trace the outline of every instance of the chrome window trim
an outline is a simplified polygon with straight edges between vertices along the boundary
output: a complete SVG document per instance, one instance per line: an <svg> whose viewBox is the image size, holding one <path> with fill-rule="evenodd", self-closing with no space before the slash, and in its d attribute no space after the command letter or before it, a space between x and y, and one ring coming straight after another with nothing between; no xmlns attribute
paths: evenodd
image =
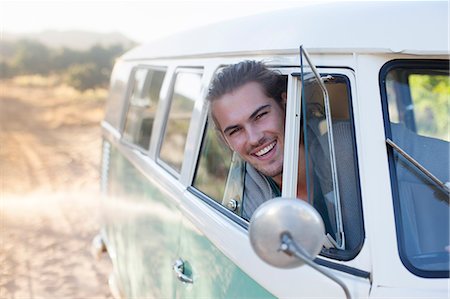
<svg viewBox="0 0 450 299"><path fill-rule="evenodd" d="M186 163L186 159L188 150L187 150L191 143L190 141L194 133L192 132L193 128L194 113L198 104L199 98L195 99L194 105L190 121L184 149L181 168L179 172L164 161L160 156L165 134L167 127L169 114L173 98L175 85L178 74L183 73L191 73L200 74L203 83L204 77L204 67L200 64L197 66L178 66L174 67L173 71L170 75L170 83L167 89L164 90L165 100L161 108L164 112L159 113L161 119L158 123L158 136L157 143L155 147L155 161L173 176L180 180L183 174L187 172L186 168L190 167L189 163ZM153 137L151 141L153 141Z"/></svg>
<svg viewBox="0 0 450 299"><path fill-rule="evenodd" d="M164 78L159 95L157 112L155 116L155 122L158 115L159 107L162 99L161 95L164 84L168 75L168 67L163 65L159 65L139 63L131 68L127 88L125 101L124 106L121 117L121 123L120 128L121 138L123 143L127 144L135 149L140 151L149 155L150 148L151 144L151 139L146 149L130 141L123 138L125 127L126 122L130 106L130 102L132 93L132 89L135 81L134 77L135 73L139 70L147 70L146 76L148 76L148 72L152 70L164 72ZM155 128L152 128L152 137L156 132ZM146 88L146 84L144 84L144 88Z"/></svg>

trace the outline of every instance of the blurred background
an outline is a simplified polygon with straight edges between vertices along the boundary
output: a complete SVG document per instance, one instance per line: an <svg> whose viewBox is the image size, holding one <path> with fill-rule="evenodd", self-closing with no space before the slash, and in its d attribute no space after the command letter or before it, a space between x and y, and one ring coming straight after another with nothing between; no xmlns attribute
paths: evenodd
<svg viewBox="0 0 450 299"><path fill-rule="evenodd" d="M6 1L0 0L0 263L0 298L112 298L108 289L107 281L111 266L106 256L96 260L90 253L90 242L100 228L99 197L99 164L101 149L100 123L106 98L110 75L115 59L133 47L177 32L227 19L266 11L304 5L306 1L92 1Z"/></svg>

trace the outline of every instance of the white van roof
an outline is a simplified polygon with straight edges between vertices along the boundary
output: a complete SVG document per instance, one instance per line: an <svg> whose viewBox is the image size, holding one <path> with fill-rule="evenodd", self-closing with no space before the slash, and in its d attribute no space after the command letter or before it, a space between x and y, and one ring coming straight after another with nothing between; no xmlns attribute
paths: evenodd
<svg viewBox="0 0 450 299"><path fill-rule="evenodd" d="M449 54L449 30L448 1L403 1L389 2L337 2L316 4L285 10L280 10L219 23L188 31L138 47L124 55L123 59L176 57L183 56L219 56L241 54L248 52L259 53L297 53L300 45L304 45L310 52L328 52L338 53L349 52L378 53L441 54Z"/></svg>

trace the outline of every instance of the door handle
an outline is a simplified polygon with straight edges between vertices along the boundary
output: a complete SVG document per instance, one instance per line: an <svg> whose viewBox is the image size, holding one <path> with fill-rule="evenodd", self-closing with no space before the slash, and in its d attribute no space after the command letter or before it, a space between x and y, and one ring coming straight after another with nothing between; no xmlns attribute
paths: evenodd
<svg viewBox="0 0 450 299"><path fill-rule="evenodd" d="M180 258L176 260L173 265L173 269L176 275L179 280L185 283L193 283L193 279L184 274L184 263L185 263L183 259Z"/></svg>

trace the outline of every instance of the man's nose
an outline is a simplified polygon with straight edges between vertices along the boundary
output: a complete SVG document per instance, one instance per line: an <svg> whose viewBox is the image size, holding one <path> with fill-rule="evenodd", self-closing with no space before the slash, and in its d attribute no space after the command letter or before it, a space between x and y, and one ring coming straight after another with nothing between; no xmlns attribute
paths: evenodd
<svg viewBox="0 0 450 299"><path fill-rule="evenodd" d="M248 128L247 132L248 136L248 141L250 145L256 146L260 144L263 139L264 136L263 132L257 129L253 128Z"/></svg>

